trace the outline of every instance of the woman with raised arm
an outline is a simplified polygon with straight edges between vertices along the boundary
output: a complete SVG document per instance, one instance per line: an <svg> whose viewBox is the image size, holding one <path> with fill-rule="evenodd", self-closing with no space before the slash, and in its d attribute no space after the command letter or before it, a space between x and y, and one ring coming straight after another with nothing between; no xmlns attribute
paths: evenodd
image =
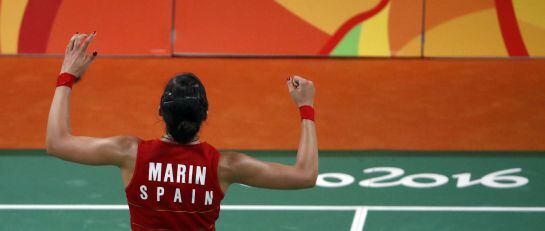
<svg viewBox="0 0 545 231"><path fill-rule="evenodd" d="M142 140L133 136L118 136L106 138L100 138L72 135L70 131L69 108L72 85L81 77L98 53L87 54L86 49L97 33L87 34L75 34L67 46L64 60L50 110L47 127L46 144L48 153L65 160L88 165L114 165L120 168L130 212L132 230L215 230L215 222L219 215L221 201L230 184L239 183L257 187L280 189L294 189L309 188L315 185L318 172L318 151L313 109L314 87L312 82L297 76L287 79L288 90L299 109L301 114L301 133L296 162L293 166L261 161L241 153L230 152L220 153L211 145L199 139L198 134L203 121L207 119L208 103L203 83L194 74L185 73L174 76L167 84L160 100L159 112L166 124L166 133L163 137L152 140Z"/></svg>

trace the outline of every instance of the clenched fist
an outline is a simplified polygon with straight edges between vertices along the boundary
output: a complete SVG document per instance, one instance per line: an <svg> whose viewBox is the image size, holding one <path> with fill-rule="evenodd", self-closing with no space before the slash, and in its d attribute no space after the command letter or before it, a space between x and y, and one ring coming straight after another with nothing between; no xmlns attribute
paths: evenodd
<svg viewBox="0 0 545 231"><path fill-rule="evenodd" d="M289 92L293 100L299 108L300 107L306 105L313 106L315 89L313 82L309 80L303 78L299 76L295 76L287 79L287 83Z"/></svg>

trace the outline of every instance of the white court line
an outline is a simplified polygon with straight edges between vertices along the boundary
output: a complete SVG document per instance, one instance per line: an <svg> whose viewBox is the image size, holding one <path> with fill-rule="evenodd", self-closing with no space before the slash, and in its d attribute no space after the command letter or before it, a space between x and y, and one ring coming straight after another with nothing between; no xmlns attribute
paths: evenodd
<svg viewBox="0 0 545 231"><path fill-rule="evenodd" d="M446 212L450 211L461 212L545 212L545 207L502 207L480 206L367 206L368 210L377 211L441 211Z"/></svg>
<svg viewBox="0 0 545 231"><path fill-rule="evenodd" d="M222 205L220 209L227 210L260 210L271 211L275 210L288 211L354 211L363 208L369 211L448 211L475 212L545 212L545 207L511 207L469 206L373 206L361 205L341 206L319 205L314 206L282 205ZM127 210L129 206L118 204L33 204L0 204L0 210Z"/></svg>
<svg viewBox="0 0 545 231"><path fill-rule="evenodd" d="M221 205L221 210L278 210L285 211L289 210L300 211L355 211L363 206L314 206L282 205Z"/></svg>
<svg viewBox="0 0 545 231"><path fill-rule="evenodd" d="M350 231L362 231L364 227L366 219L367 213L367 208L365 207L359 207L356 211L354 216Z"/></svg>
<svg viewBox="0 0 545 231"><path fill-rule="evenodd" d="M0 204L0 210L128 210L128 205L115 205L111 204L109 205L103 204L105 205L89 204Z"/></svg>

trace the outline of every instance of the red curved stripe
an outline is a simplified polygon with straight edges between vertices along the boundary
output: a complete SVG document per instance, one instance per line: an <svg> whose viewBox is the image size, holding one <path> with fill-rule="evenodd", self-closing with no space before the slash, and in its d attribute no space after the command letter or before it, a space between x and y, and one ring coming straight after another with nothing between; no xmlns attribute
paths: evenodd
<svg viewBox="0 0 545 231"><path fill-rule="evenodd" d="M527 56L529 55L524 43L517 21L517 20L512 2L512 0L495 0L496 10L499 23L504 43L507 49L510 56Z"/></svg>
<svg viewBox="0 0 545 231"><path fill-rule="evenodd" d="M345 35L354 27L358 24L372 17L378 13L388 4L389 0L381 0L375 7L368 11L359 14L351 18L342 25L327 42L319 53L322 55L326 55L330 53L338 44Z"/></svg>
<svg viewBox="0 0 545 231"><path fill-rule="evenodd" d="M30 0L27 5L22 22L21 28L19 33L18 53L45 53L47 46L49 37L54 20L62 0L48 0L47 3L41 0Z"/></svg>

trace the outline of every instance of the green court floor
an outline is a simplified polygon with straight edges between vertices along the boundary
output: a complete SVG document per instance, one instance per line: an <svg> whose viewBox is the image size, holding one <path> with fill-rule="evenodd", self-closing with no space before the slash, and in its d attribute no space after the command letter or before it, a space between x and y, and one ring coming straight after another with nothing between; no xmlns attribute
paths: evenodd
<svg viewBox="0 0 545 231"><path fill-rule="evenodd" d="M217 226L219 230L398 230L545 230L545 152L440 152L374 151L322 151L320 159L320 175L317 186L312 189L289 191L258 189L242 185L234 185L227 192ZM68 163L46 155L43 150L2 150L0 156L0 230L129 230L129 222L119 170L114 167L94 167ZM245 152L263 160L287 163L293 163L295 151L247 151Z"/></svg>

